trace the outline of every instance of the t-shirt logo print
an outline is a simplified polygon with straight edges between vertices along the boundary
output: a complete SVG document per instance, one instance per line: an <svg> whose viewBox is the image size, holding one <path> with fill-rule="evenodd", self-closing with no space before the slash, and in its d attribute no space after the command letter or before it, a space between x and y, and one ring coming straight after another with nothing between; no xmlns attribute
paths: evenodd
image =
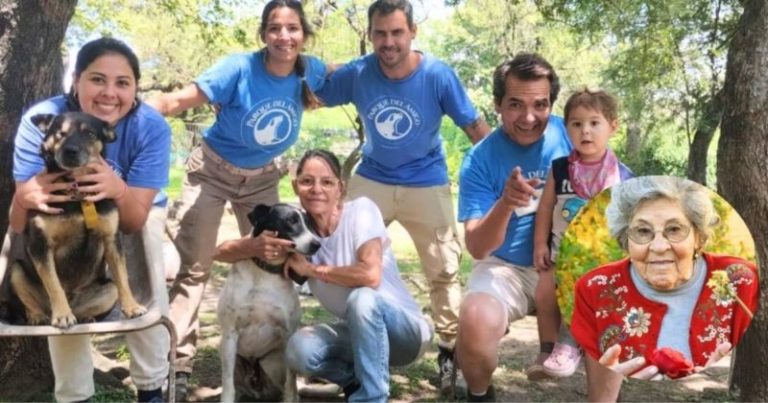
<svg viewBox="0 0 768 403"><path fill-rule="evenodd" d="M413 122L412 118L407 112L407 111L398 107L388 107L379 111L376 115L374 119L376 130L385 138L389 140L397 140L407 135L413 126Z"/></svg>
<svg viewBox="0 0 768 403"><path fill-rule="evenodd" d="M253 126L253 135L256 143L262 145L270 145L282 142L288 137L291 131L291 121L288 115L284 111L278 110L273 110L261 115Z"/></svg>

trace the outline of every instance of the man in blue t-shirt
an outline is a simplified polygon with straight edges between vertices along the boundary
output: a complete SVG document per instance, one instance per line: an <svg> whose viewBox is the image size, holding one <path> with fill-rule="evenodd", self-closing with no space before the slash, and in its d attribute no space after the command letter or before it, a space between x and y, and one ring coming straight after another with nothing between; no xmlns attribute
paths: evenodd
<svg viewBox="0 0 768 403"><path fill-rule="evenodd" d="M368 9L368 33L375 53L354 60L335 71L318 95L329 107L353 102L364 124L366 138L361 162L349 183L348 198L364 195L376 202L387 224L395 220L401 223L413 239L429 284L432 313L441 352L438 359L441 371L441 382L448 386L450 378L442 376L450 373L453 366L453 350L458 324L458 311L461 295L457 276L461 251L458 240L446 163L439 131L443 114L449 116L476 143L491 130L474 108L454 71L442 62L429 55L410 49L416 33L411 4L406 0L377 0Z"/></svg>
<svg viewBox="0 0 768 403"><path fill-rule="evenodd" d="M493 93L496 110L501 115L502 125L470 150L465 157L460 172L459 221L464 222L466 247L476 260L467 285L467 292L462 303L458 338L456 343L457 359L467 383L468 401L492 401L494 396L491 378L498 361L498 346L510 323L532 312L534 308L534 293L538 278L532 260L533 248L534 219L539 196L553 159L569 154L571 147L562 118L549 115L559 92L559 81L554 69L546 60L535 54L520 54L496 68L493 79ZM555 343L541 343L541 353L529 372L542 364Z"/></svg>

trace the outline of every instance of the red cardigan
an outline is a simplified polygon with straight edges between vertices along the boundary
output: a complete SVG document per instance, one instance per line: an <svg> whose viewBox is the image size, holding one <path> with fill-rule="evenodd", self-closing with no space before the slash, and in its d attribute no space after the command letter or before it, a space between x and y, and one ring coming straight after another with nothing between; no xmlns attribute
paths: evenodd
<svg viewBox="0 0 768 403"><path fill-rule="evenodd" d="M667 305L649 300L642 296L631 281L629 258L596 268L581 277L577 282L575 292L575 303L571 329L574 338L591 357L598 361L605 350L615 344L622 345L620 362L639 356L644 356L649 363L659 335L662 319L667 311ZM746 330L751 319L734 298L718 299L706 283L711 277L713 272L725 270L739 297L754 314L758 305L759 285L756 267L753 263L734 257L703 253L707 269L706 278L692 315L689 338L693 362L697 366L704 366L717 345L725 341L735 346Z"/></svg>

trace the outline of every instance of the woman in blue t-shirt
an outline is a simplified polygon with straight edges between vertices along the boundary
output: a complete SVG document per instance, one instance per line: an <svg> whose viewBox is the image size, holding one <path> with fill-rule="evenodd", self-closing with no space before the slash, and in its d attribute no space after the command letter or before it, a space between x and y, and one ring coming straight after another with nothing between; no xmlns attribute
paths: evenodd
<svg viewBox="0 0 768 403"><path fill-rule="evenodd" d="M273 204L278 202L278 184L281 174L274 161L298 139L302 111L320 106L313 92L323 84L326 67L319 59L300 54L307 37L313 34L299 1L272 0L264 8L259 29L260 38L267 46L256 52L230 55L224 58L183 89L147 101L165 115L173 115L193 107L211 103L217 109L216 121L204 133L201 146L193 150L187 161L187 170L180 199L175 211L179 226L174 242L181 258L181 267L171 291L171 316L179 336L176 365L178 393L183 399L186 389L186 382L191 372L199 326L197 317L203 291L210 274L217 234L225 204L230 202L242 235L248 234L251 225L246 215L258 204Z"/></svg>
<svg viewBox="0 0 768 403"><path fill-rule="evenodd" d="M104 199L114 199L119 212L120 230L131 235L124 238L128 271L143 270L153 275L151 283L159 286L152 292L160 310L167 314L168 304L163 278L162 249L144 250L162 246L166 199L161 190L167 185L171 136L170 128L159 113L138 100L137 91L140 72L138 59L131 49L122 42L111 38L101 38L85 44L77 54L72 88L69 94L48 99L31 107L23 116L15 140L13 175L16 185L9 221L13 232L23 234L30 209L55 214L61 211L52 204L70 201L70 195L54 194L70 187L71 183L53 183L61 174L45 172L40 150L44 135L31 121L31 117L40 114L57 114L69 111L86 112L109 123L116 131L116 141L106 144L104 160L87 165L92 173L73 176L78 183L92 183L78 188L83 194L92 194L85 199L95 202ZM94 390L90 337L86 335L49 336L48 341L55 382L55 397L57 401L85 401L92 397ZM138 401L163 401L161 387L168 373L169 334L163 326L155 326L148 329L127 334L126 339L131 355L131 377L138 390Z"/></svg>

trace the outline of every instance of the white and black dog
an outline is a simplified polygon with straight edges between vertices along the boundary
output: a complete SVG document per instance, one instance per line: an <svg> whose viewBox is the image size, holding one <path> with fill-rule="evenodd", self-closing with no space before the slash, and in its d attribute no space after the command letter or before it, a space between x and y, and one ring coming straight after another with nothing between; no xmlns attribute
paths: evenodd
<svg viewBox="0 0 768 403"><path fill-rule="evenodd" d="M218 307L218 317L222 332L220 350L222 369L222 402L233 402L236 396L268 401L299 401L295 374L285 364L285 349L288 339L299 325L301 314L298 296L292 282L283 276L283 261L265 261L255 258L237 262L233 265L219 298ZM309 217L298 208L287 204L277 204L272 206L258 205L248 216L253 225L252 236L256 237L265 230L278 232L276 237L292 241L296 246L290 252L312 255L319 249L320 244L310 225Z"/></svg>

